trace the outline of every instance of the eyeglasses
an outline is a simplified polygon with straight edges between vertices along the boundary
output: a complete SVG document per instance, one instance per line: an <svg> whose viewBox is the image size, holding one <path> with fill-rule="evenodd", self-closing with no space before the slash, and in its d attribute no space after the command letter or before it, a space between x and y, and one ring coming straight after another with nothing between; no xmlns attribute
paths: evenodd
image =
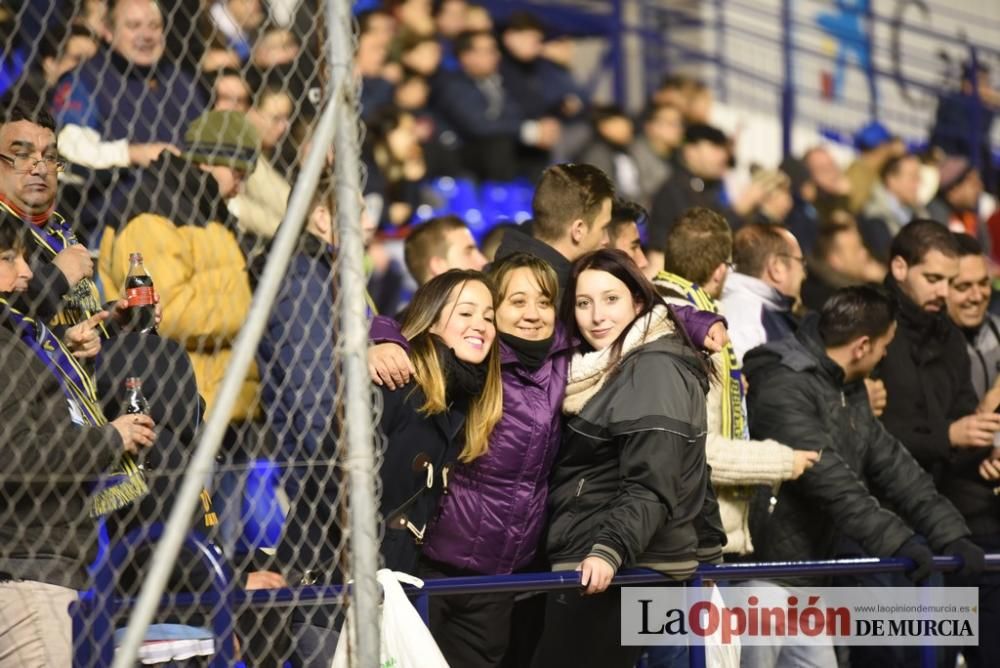
<svg viewBox="0 0 1000 668"><path fill-rule="evenodd" d="M33 171L39 163L44 163L47 169L62 172L66 166L66 161L58 157L50 156L45 156L37 158L29 154L23 154L12 156L0 154L0 158L11 166L15 172L24 173L29 173Z"/></svg>
<svg viewBox="0 0 1000 668"><path fill-rule="evenodd" d="M806 267L806 259L801 256L797 256L787 253L778 253L777 256L788 258L796 261L800 263L804 269Z"/></svg>
<svg viewBox="0 0 1000 668"><path fill-rule="evenodd" d="M730 260L725 262L725 266L726 266L728 271L731 272L735 272L736 270L736 264L732 261Z"/></svg>

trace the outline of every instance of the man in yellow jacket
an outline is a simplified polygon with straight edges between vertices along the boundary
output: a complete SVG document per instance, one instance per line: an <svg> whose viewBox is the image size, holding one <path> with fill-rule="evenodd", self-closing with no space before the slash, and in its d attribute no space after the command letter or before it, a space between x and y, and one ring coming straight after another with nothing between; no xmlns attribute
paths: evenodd
<svg viewBox="0 0 1000 668"><path fill-rule="evenodd" d="M141 253L154 282L163 311L158 334L183 344L191 356L199 392L211 409L228 364L233 343L248 313L252 294L247 270L250 239L236 232L225 203L239 192L244 179L254 166L260 147L258 133L241 113L233 111L210 111L193 121L185 133L185 151L179 155L166 152L144 172L123 218L105 229L100 246L99 273L109 299L122 297L131 253ZM248 373L230 418L233 422L251 421L256 412L258 373L255 367Z"/></svg>

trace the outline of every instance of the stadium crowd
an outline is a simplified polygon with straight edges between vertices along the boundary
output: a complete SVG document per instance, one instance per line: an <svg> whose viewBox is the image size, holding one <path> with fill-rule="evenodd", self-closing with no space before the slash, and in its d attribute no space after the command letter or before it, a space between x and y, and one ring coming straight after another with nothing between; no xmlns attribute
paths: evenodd
<svg viewBox="0 0 1000 668"><path fill-rule="evenodd" d="M703 563L897 556L912 560L907 574L841 578L838 585L895 586L915 581L980 587L980 645L960 649L968 666L1000 666L1000 579L984 569L984 553L1000 551L1000 319L990 308L1000 255L1000 212L989 212L997 175L953 135L975 97L987 133L1000 99L983 68L965 68L959 88L941 97L930 143L917 152L876 121L855 133L856 159L845 169L822 143L769 169L754 164L744 187L732 191L729 172L755 156L736 156L732 138L713 124L712 90L689 75L667 75L638 118L615 106L595 104L570 74L574 42L529 13L515 12L501 23L468 0L386 0L359 11L355 72L365 126L363 215L372 321L368 366L379 397L381 555L386 567L427 578L579 570L581 591L517 598L508 593L434 597L429 629L453 666L585 666L686 666L686 648L619 646L621 607L610 582L621 568L648 567L680 582ZM206 410L213 406L301 162L308 153L323 69L317 17L296 2L252 0L51 0L0 11L0 26L16 28L6 52L27 54L0 90L0 393L0 666L69 666L74 648L67 604L87 587L102 525L113 540L165 518ZM346 574L340 476L335 217L331 154L257 352L231 413L218 468L191 528L217 544L246 590L343 583ZM238 612L239 649L247 665L330 665L343 616L320 605ZM418 208L436 203L428 183L442 176L498 183L526 177L534 187L529 222L502 221L480 240L458 215L418 220ZM281 470L283 530L273 552L242 544L243 469L260 458ZM743 647L745 666L909 666L918 661L912 647ZM170 591L203 590L208 576L182 558ZM141 377L150 414L130 413L121 391L128 377ZM139 552L118 585L122 593L136 592L149 554ZM931 573L935 553L962 557L958 573ZM138 258L150 266L156 291L130 283ZM828 581L819 578L749 583L789 590ZM940 648L940 666L954 666L959 648ZM150 313L151 326L137 327L137 308Z"/></svg>

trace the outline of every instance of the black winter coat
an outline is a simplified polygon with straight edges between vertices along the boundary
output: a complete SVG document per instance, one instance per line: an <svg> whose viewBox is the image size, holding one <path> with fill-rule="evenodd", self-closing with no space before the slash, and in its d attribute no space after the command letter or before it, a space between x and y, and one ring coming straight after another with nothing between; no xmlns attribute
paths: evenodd
<svg viewBox="0 0 1000 668"><path fill-rule="evenodd" d="M649 567L679 578L689 576L699 562L719 555L726 540L711 484L705 455L707 378L693 352L674 337L665 337L642 346L627 355L607 383L565 425L563 443L555 463L550 484L550 525L547 542L549 557L555 570L572 569L588 555L600 556L616 567Z"/></svg>
<svg viewBox="0 0 1000 668"><path fill-rule="evenodd" d="M382 490L380 512L385 522L382 550L386 568L416 574L423 532L436 512L446 484L446 469L454 464L463 446L467 402L455 401L445 413L427 416L418 411L427 399L418 384L412 383L394 392L381 387L383 408L380 426L386 440L381 474Z"/></svg>
<svg viewBox="0 0 1000 668"><path fill-rule="evenodd" d="M925 470L931 474L939 490L953 502L966 519L975 535L1000 533L1000 500L992 492L992 486L978 475L979 463L990 454L990 448L951 448L948 433L950 423L975 411L978 401L971 379L971 367L964 336L945 313L932 314L925 312L901 292L891 275L886 280L886 286L895 293L900 305L896 335L877 371L877 376L885 382L888 397L886 407L881 419L887 430L900 440Z"/></svg>
<svg viewBox="0 0 1000 668"><path fill-rule="evenodd" d="M811 317L794 336L756 348L744 359L744 369L749 381L748 406L752 439L771 438L797 449L821 451L821 459L798 480L782 483L773 512L767 512L766 503L753 505L750 527L760 560L824 559L834 556L834 545L841 536L856 542L871 556L890 557L916 531L925 536L936 552L970 532L956 508L936 490L933 481L899 441L872 414L863 381L846 382L842 368L827 356L819 337L816 317ZM892 506L899 514L884 508L880 501Z"/></svg>

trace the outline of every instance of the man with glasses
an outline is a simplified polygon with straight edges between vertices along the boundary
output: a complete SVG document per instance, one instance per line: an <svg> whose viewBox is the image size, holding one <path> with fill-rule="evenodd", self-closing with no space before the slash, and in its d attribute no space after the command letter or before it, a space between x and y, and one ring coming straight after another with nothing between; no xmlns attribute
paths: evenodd
<svg viewBox="0 0 1000 668"><path fill-rule="evenodd" d="M794 332L798 322L792 311L800 296L801 286L806 276L805 258L795 237L786 228L768 224L748 224L735 233L733 241L733 262L736 270L729 274L722 292L721 302L729 324L729 334L738 359L742 365L743 356L751 349L768 342L780 339Z"/></svg>
<svg viewBox="0 0 1000 668"><path fill-rule="evenodd" d="M65 166L57 150L54 121L47 111L30 109L25 103L6 109L0 120L0 216L10 216L30 225L32 245L29 250L31 266L34 276L24 297L24 306L33 314L54 326L66 329L63 340L77 357L91 357L97 354L100 344L99 336L108 334L102 322L107 316L100 303L97 289L92 279L94 264L86 248L77 243L70 224L55 209L57 190L57 175ZM123 309L115 307L115 315L123 315Z"/></svg>

